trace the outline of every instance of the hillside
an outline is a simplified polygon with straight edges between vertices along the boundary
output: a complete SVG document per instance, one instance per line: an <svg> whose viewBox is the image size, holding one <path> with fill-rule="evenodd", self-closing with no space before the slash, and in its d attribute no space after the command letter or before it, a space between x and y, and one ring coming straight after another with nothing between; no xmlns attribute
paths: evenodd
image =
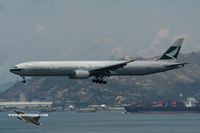
<svg viewBox="0 0 200 133"><path fill-rule="evenodd" d="M163 73L155 74L147 76L141 76L119 77L109 77L107 85L102 85L96 84L91 82L92 79L84 80L77 80L69 79L66 77L51 77L33 78L27 81L28 82L24 85L20 82L16 84L4 92L0 94L0 98L10 100L18 100L20 93L25 93L29 100L37 99L42 100L53 100L86 101L93 104L99 103L113 104L126 103L130 103L136 101L150 101L158 99L165 99L163 100L172 99L178 99L181 92L182 96L182 99L192 96L200 100L200 52L196 53L181 55L179 61L182 62L186 62L190 63L183 68Z"/></svg>
<svg viewBox="0 0 200 133"><path fill-rule="evenodd" d="M0 84L0 93L6 90L15 84L13 83L15 82L10 82L6 83Z"/></svg>

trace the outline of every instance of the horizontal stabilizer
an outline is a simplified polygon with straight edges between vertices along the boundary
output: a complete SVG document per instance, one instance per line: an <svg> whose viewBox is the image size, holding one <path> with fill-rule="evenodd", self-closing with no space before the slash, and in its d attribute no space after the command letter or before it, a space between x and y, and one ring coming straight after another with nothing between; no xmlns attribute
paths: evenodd
<svg viewBox="0 0 200 133"><path fill-rule="evenodd" d="M178 64L166 65L164 66L168 68L173 67L183 66L190 63L176 63Z"/></svg>

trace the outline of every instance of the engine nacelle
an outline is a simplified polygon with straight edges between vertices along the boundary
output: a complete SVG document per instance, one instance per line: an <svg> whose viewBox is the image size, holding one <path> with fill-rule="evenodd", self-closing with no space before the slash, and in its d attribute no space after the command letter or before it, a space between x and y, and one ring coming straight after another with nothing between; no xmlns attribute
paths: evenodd
<svg viewBox="0 0 200 133"><path fill-rule="evenodd" d="M75 70L73 76L68 77L70 78L73 79L87 79L90 75L89 71L83 70Z"/></svg>

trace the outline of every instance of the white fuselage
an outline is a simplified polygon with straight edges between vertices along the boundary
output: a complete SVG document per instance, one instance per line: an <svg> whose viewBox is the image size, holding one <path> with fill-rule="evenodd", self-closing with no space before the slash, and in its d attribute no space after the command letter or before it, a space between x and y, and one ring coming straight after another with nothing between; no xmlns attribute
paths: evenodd
<svg viewBox="0 0 200 133"><path fill-rule="evenodd" d="M115 64L125 62L123 61L39 61L35 62L28 62L19 64L15 66L10 70L11 72L21 76L70 76L68 77L73 76L75 70L89 70L97 68L99 68ZM179 66L169 67L164 67L168 65L178 64L176 63L165 61L134 61L121 68L114 70L116 71L111 71L111 75L109 76L126 75L145 75L155 73L162 72L173 69L179 68Z"/></svg>

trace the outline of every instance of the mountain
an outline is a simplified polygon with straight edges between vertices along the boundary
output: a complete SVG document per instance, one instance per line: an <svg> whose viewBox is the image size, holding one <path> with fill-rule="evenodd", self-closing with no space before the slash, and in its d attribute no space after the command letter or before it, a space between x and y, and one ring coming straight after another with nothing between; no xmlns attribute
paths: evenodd
<svg viewBox="0 0 200 133"><path fill-rule="evenodd" d="M0 93L3 92L9 88L14 85L14 82L10 82L6 83L0 84Z"/></svg>
<svg viewBox="0 0 200 133"><path fill-rule="evenodd" d="M18 100L21 93L25 94L29 100L37 99L38 100L50 100L57 101L55 100L76 101L86 101L92 104L102 104L100 103L110 104L131 103L137 101L149 101L160 100L185 99L191 96L196 98L200 101L200 52L196 53L180 55L178 62L185 62L190 63L183 68L182 68L166 72L145 76L132 76L112 77L108 78L108 84L104 85L96 84L91 82L91 78L87 80L77 80L69 79L66 77L52 77L30 78L25 85L20 82L11 87L7 90L0 94L0 99L14 100Z"/></svg>

